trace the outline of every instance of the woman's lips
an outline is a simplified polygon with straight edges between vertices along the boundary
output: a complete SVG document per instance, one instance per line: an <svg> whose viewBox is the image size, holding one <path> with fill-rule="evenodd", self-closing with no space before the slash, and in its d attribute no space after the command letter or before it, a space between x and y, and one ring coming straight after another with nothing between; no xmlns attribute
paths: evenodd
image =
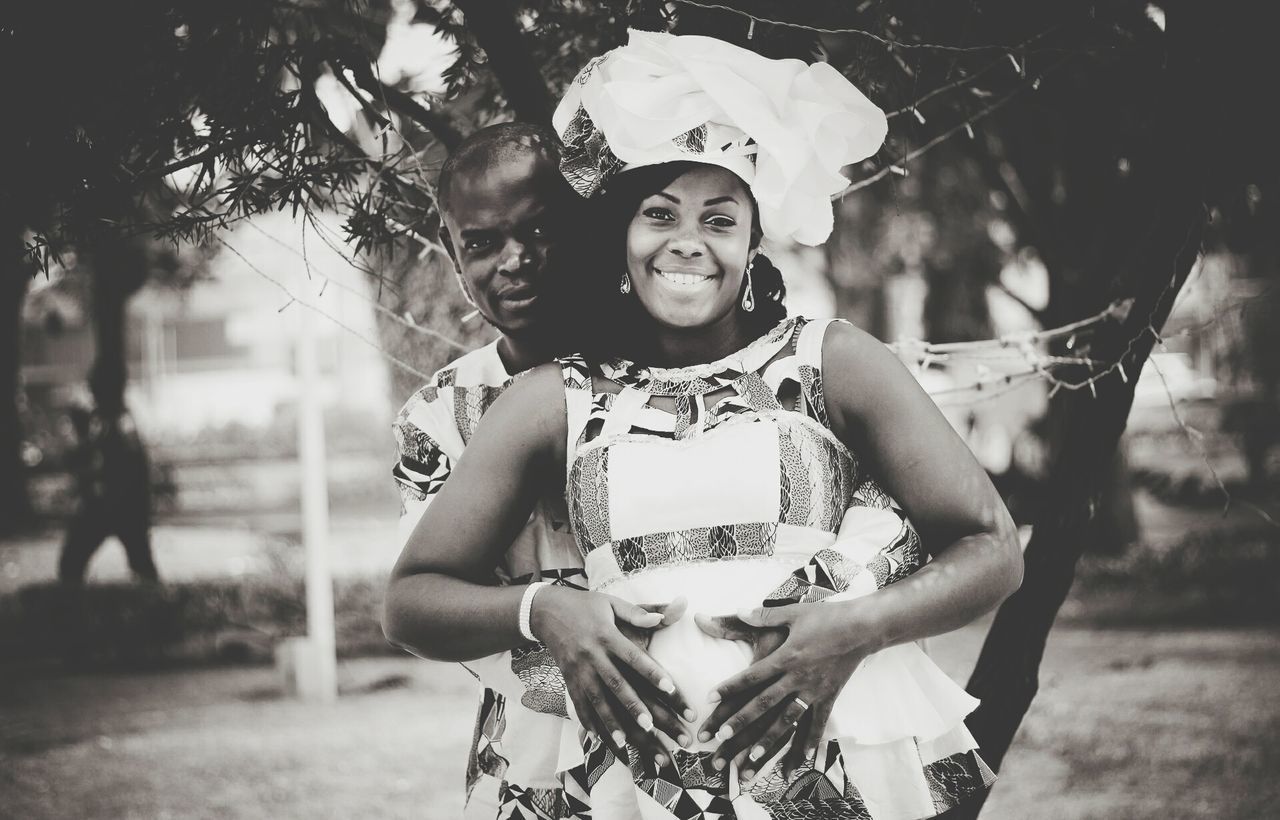
<svg viewBox="0 0 1280 820"><path fill-rule="evenodd" d="M687 287L699 285L712 279L712 274L701 271L685 269L660 268L654 267L655 274L664 280L675 285Z"/></svg>

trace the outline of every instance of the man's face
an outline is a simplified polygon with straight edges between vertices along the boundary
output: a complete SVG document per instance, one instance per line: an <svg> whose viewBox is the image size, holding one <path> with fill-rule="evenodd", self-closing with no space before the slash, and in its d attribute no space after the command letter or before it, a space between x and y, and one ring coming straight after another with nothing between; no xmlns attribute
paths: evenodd
<svg viewBox="0 0 1280 820"><path fill-rule="evenodd" d="M454 177L441 233L468 292L480 313L505 336L524 336L548 332L551 315L548 293L555 277L560 276L561 245L566 242L564 225L573 195L552 160L532 150L483 170L462 170Z"/></svg>

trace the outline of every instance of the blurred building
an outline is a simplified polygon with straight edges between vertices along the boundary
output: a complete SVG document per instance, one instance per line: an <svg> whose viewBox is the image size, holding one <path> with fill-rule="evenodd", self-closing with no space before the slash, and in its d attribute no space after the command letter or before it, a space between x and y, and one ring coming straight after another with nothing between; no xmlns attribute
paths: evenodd
<svg viewBox="0 0 1280 820"><path fill-rule="evenodd" d="M158 465L164 469L195 472L211 464L293 458L295 453L297 381L294 367L298 322L309 304L326 315L313 317L331 452L383 464L389 457L392 404L386 360L379 354L373 304L377 282L343 258L333 225L321 225L334 235L324 238L308 225L304 259L302 226L284 214L270 214L242 223L225 237L226 244L209 263L207 275L184 289L149 283L129 304L127 402ZM69 438L65 420L69 406L90 401L85 380L95 351L81 271L33 292L25 312L22 371L27 409L27 458L40 480L62 482L56 475Z"/></svg>

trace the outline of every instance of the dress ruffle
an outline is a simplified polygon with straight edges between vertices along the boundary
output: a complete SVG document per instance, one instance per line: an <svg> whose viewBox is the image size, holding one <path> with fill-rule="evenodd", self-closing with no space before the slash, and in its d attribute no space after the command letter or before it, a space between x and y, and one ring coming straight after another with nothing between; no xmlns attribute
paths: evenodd
<svg viewBox="0 0 1280 820"><path fill-rule="evenodd" d="M929 658L916 643L887 648L864 659L846 684L837 700L827 727L827 735L860 744L875 745L911 737L930 741L962 724L965 717L977 707L979 702L958 685Z"/></svg>

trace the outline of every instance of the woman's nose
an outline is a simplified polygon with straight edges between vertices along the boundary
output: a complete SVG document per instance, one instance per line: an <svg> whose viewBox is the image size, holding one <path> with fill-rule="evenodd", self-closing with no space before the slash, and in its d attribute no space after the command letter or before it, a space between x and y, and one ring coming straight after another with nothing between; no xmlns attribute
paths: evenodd
<svg viewBox="0 0 1280 820"><path fill-rule="evenodd" d="M690 230L672 238L668 244L668 249L676 255L686 258L701 256L704 251L704 246L701 240Z"/></svg>

